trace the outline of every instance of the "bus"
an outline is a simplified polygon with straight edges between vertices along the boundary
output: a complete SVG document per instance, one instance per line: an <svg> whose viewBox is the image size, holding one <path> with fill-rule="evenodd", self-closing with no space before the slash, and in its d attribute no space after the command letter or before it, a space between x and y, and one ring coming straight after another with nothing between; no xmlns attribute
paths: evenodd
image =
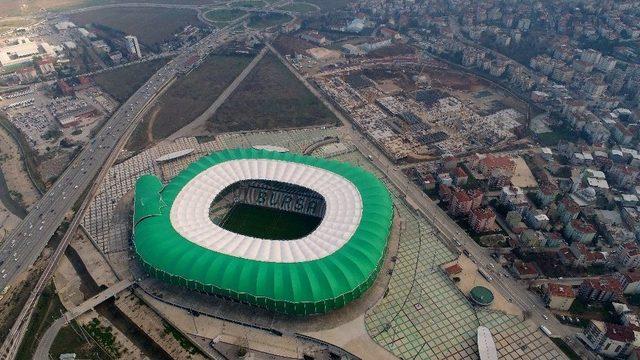
<svg viewBox="0 0 640 360"><path fill-rule="evenodd" d="M478 272L489 282L491 282L493 279L489 273L487 271L480 267L478 267Z"/></svg>
<svg viewBox="0 0 640 360"><path fill-rule="evenodd" d="M540 325L540 330L548 336L551 337L552 333L551 332L546 326L542 325Z"/></svg>

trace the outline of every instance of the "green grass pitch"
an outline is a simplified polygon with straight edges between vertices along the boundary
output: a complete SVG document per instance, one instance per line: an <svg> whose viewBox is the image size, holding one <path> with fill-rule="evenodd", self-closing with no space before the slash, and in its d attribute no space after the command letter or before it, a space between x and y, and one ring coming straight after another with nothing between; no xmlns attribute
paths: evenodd
<svg viewBox="0 0 640 360"><path fill-rule="evenodd" d="M236 204L228 213L221 223L221 227L230 231L248 236L265 239L278 240L291 240L300 238L305 236L314 230L320 223L322 219L317 217L286 211L253 205L243 204Z"/></svg>

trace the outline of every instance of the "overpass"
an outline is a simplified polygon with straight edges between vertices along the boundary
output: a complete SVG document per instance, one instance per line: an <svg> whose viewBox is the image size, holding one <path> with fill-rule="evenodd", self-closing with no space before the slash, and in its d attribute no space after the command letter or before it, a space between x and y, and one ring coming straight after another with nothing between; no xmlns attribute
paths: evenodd
<svg viewBox="0 0 640 360"><path fill-rule="evenodd" d="M41 338L34 354L34 359L49 359L49 350L58 333L62 327L74 319L110 298L125 290L134 283L130 280L123 280L104 290L76 307L71 309L61 317L54 321Z"/></svg>

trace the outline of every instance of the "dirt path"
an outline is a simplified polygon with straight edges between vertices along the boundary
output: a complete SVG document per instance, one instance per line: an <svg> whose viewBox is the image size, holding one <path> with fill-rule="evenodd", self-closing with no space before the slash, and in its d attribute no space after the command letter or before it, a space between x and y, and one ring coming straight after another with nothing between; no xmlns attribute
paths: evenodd
<svg viewBox="0 0 640 360"><path fill-rule="evenodd" d="M202 134L207 133L206 128L206 123L242 82L270 49L266 45L260 52L233 81L203 113L190 123L180 129L168 137L169 140L174 140L181 137L196 135L197 131Z"/></svg>
<svg viewBox="0 0 640 360"><path fill-rule="evenodd" d="M154 106L153 110L152 111L149 115L149 121L146 125L146 129L147 141L149 145L154 143L153 131L154 125L161 108L160 106Z"/></svg>

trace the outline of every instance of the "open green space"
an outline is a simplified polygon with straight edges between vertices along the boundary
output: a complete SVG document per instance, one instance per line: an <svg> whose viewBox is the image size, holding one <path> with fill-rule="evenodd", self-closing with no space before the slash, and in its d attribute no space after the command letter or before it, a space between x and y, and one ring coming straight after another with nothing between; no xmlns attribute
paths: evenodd
<svg viewBox="0 0 640 360"><path fill-rule="evenodd" d="M79 324L75 320L61 328L56 337L50 349L50 355L54 359L58 359L61 354L66 353L75 353L78 359L108 359L112 357L93 341L88 341L83 338L84 331L81 329Z"/></svg>
<svg viewBox="0 0 640 360"><path fill-rule="evenodd" d="M119 7L117 8L104 8L73 14L70 16L70 20L80 26L84 26L88 24L98 24L122 32L122 35L127 34L135 35L141 43L147 46L152 46L157 45L172 39L174 33L179 32L184 26L188 25L203 26L202 22L198 19L196 11L188 9L161 8L147 7Z"/></svg>
<svg viewBox="0 0 640 360"><path fill-rule="evenodd" d="M211 21L218 22L229 22L237 19L246 14L247 12L243 10L239 9L217 9L208 11L204 14L205 18Z"/></svg>
<svg viewBox="0 0 640 360"><path fill-rule="evenodd" d="M259 0L239 0L241 1L236 1L230 4L232 6L238 7L253 8L260 9L258 8L262 8L267 4L263 1Z"/></svg>
<svg viewBox="0 0 640 360"><path fill-rule="evenodd" d="M254 13L249 18L248 25L255 29L264 29L284 24L292 20L292 17L286 14L274 13L270 13L262 14Z"/></svg>
<svg viewBox="0 0 640 360"><path fill-rule="evenodd" d="M172 335L174 339L180 343L181 347L191 354L202 354L200 350L188 339L181 333L175 328L169 324L165 322L164 325L165 329L163 333Z"/></svg>
<svg viewBox="0 0 640 360"><path fill-rule="evenodd" d="M301 127L325 124L334 124L338 121L334 116L273 54L269 53L262 59L227 100L208 121L207 128L213 132L223 132L282 128Z"/></svg>
<svg viewBox="0 0 640 360"><path fill-rule="evenodd" d="M16 359L29 359L33 358L34 353L40 338L53 322L60 317L62 313L66 311L59 298L52 283L50 283L43 291L37 303L32 317L17 354Z"/></svg>
<svg viewBox="0 0 640 360"><path fill-rule="evenodd" d="M170 60L167 57L153 60L127 66L98 74L94 76L95 83L121 103L125 101L156 72Z"/></svg>
<svg viewBox="0 0 640 360"><path fill-rule="evenodd" d="M279 9L287 11L290 11L303 13L310 12L318 10L316 7L310 4L301 2L295 2L288 4L281 7Z"/></svg>
<svg viewBox="0 0 640 360"><path fill-rule="evenodd" d="M322 10L327 11L336 9L343 8L352 3L352 0L306 0L303 2L314 4L320 7Z"/></svg>
<svg viewBox="0 0 640 360"><path fill-rule="evenodd" d="M220 55L210 55L200 66L188 74L177 79L174 83L158 100L156 104L147 113L143 121L135 130L127 145L128 149L136 151L143 149L149 144L167 137L195 119L205 111L225 89L251 61L252 56Z"/></svg>
<svg viewBox="0 0 640 360"><path fill-rule="evenodd" d="M294 212L279 210L255 205L245 204L236 204L228 213L221 223L221 227L227 230L244 235L258 238L278 240L286 240L297 239L305 236L311 232L318 226L322 219L317 217L307 215Z"/></svg>
<svg viewBox="0 0 640 360"><path fill-rule="evenodd" d="M563 141L577 141L577 134L569 128L565 126L558 126L556 127L552 127L552 132L541 133L537 135L537 139L538 143L542 146L555 146L558 142Z"/></svg>

